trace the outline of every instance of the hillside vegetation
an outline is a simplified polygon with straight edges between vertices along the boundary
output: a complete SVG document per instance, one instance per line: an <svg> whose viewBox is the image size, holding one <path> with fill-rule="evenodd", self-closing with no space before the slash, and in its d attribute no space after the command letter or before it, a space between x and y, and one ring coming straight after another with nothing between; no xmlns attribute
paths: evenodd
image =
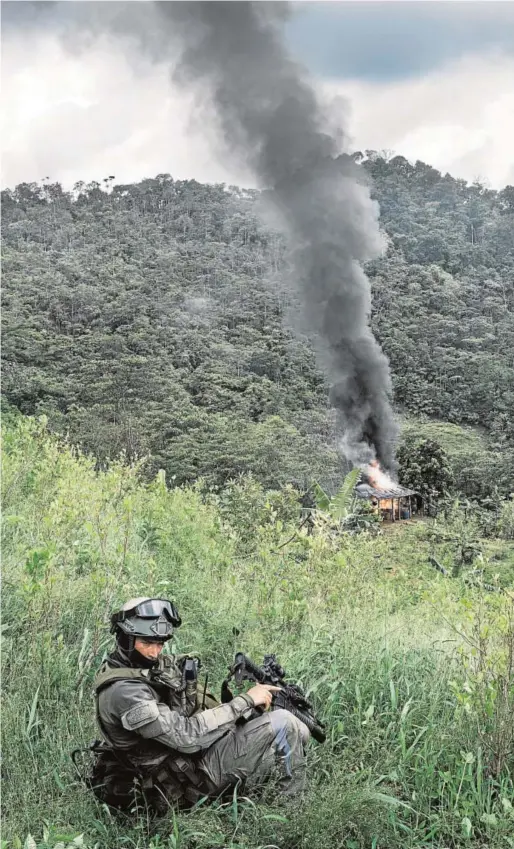
<svg viewBox="0 0 514 849"><path fill-rule="evenodd" d="M45 421L19 417L4 433L3 468L3 763L4 848L81 846L100 849L265 849L370 849L436 847L505 849L513 846L514 646L514 602L508 573L495 579L505 592L487 592L459 569L456 578L443 577L428 564L430 554L452 566L457 516L393 529L378 536L296 531L299 522L297 494L290 488L267 493L255 479L242 480L216 495L200 486L168 488L162 471L146 482L135 465L116 462L103 471L95 470L95 461L48 434ZM291 810L270 794L260 801L235 797L231 803L157 821L116 819L80 784L73 772L68 752L96 736L91 689L94 672L110 643L107 614L128 597L143 594L173 597L184 619L171 648L199 653L216 690L237 646L257 659L266 651L275 650L290 673L306 687L329 728L327 744L310 748L310 790L303 806ZM509 543L496 538L498 549Z"/></svg>
<svg viewBox="0 0 514 849"><path fill-rule="evenodd" d="M123 451L128 458L147 456L146 471L151 476L163 467L169 482L186 483L201 477L217 488L241 473L253 473L267 488L293 483L301 487L316 478L335 489L343 471L335 449L334 423L327 407L327 389L307 339L291 329L297 309L287 286L288 261L281 235L260 222L261 194L221 185L209 186L160 175L137 184L115 186L113 177L66 192L57 184L24 184L2 194L4 308L3 389L7 402L27 414L47 414L51 427L79 443L102 463ZM426 164L367 152L362 165L370 178L389 243L388 254L368 267L373 293L373 328L391 362L396 408L411 417L481 428L484 451L474 472L458 478L467 495L481 498L511 491L514 470L514 188L497 191L442 175Z"/></svg>
<svg viewBox="0 0 514 849"><path fill-rule="evenodd" d="M113 176L66 192L57 184L24 184L2 194L4 308L3 369L3 775L4 833L1 849L353 849L514 849L514 501L510 497L514 477L514 188L496 192L442 175L430 166L368 152L354 155L370 178L388 240L387 255L368 266L373 296L372 326L391 362L396 408L401 418L400 478L423 493L431 518L385 526L363 506L357 516L348 494L344 525L319 509L309 526L301 519L308 486L333 506L346 469L339 456L326 384L315 362L310 342L298 328L298 309L287 282L290 269L283 238L259 217L265 195L222 185L208 186L163 175L131 185L115 185ZM260 800L243 797L158 821L118 818L98 804L73 772L69 753L96 736L91 690L94 673L110 644L108 614L131 595L171 596L184 618L170 649L199 654L216 690L237 648L258 659L271 650L308 692L329 729L326 745L309 747L309 791L303 805L290 809L269 789Z"/></svg>

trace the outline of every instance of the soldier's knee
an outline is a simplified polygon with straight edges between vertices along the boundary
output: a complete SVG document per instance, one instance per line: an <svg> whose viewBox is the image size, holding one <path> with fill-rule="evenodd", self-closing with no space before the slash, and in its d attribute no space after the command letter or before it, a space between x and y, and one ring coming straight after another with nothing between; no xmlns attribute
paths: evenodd
<svg viewBox="0 0 514 849"><path fill-rule="evenodd" d="M292 726L291 720L294 720L293 714L286 710L281 708L271 711L269 714L272 726L275 731L281 730L288 731Z"/></svg>
<svg viewBox="0 0 514 849"><path fill-rule="evenodd" d="M272 711L270 715L272 726L276 734L280 732L290 739L296 737L302 740L303 745L307 743L310 733L306 725L287 710L283 709L279 709L275 711Z"/></svg>
<svg viewBox="0 0 514 849"><path fill-rule="evenodd" d="M300 736L305 746L310 738L310 732L307 726L302 721L295 717L293 717L297 726L298 733Z"/></svg>
<svg viewBox="0 0 514 849"><path fill-rule="evenodd" d="M310 735L309 729L307 727L303 722L292 714L288 713L288 732L294 734L301 739L304 745L306 744L309 739Z"/></svg>

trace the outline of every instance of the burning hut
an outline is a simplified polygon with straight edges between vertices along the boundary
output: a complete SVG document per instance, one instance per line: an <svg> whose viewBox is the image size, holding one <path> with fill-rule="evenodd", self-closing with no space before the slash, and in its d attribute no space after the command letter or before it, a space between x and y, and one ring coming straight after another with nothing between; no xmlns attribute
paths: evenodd
<svg viewBox="0 0 514 849"><path fill-rule="evenodd" d="M355 487L355 494L360 498L369 500L372 504L381 513L383 520L392 522L410 518L414 515L419 515L422 511L423 505L421 496L415 491L402 487L397 484L386 489L380 489L367 483L361 483Z"/></svg>
<svg viewBox="0 0 514 849"><path fill-rule="evenodd" d="M364 479L355 486L355 496L370 501L373 507L381 513L383 520L392 522L411 518L415 515L420 515L423 511L423 500L420 494L413 490L403 487L389 478L375 463L367 467Z"/></svg>

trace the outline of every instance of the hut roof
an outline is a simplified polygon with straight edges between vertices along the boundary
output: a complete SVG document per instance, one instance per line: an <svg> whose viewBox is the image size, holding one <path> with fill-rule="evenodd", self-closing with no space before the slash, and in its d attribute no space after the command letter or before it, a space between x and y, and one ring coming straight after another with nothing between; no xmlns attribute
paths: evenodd
<svg viewBox="0 0 514 849"><path fill-rule="evenodd" d="M368 499L372 498L383 499L407 497L420 494L415 491L396 485L385 490L375 488L369 484L361 483L356 486L355 490L355 494L362 499Z"/></svg>

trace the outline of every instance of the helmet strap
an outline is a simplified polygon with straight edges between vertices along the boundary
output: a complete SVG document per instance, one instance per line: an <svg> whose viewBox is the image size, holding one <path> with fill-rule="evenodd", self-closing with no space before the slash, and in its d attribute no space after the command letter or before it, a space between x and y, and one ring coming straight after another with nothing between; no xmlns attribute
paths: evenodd
<svg viewBox="0 0 514 849"><path fill-rule="evenodd" d="M130 659L132 654L134 650L135 640L135 636L125 634L121 629L117 629L116 638L117 643L122 650Z"/></svg>

